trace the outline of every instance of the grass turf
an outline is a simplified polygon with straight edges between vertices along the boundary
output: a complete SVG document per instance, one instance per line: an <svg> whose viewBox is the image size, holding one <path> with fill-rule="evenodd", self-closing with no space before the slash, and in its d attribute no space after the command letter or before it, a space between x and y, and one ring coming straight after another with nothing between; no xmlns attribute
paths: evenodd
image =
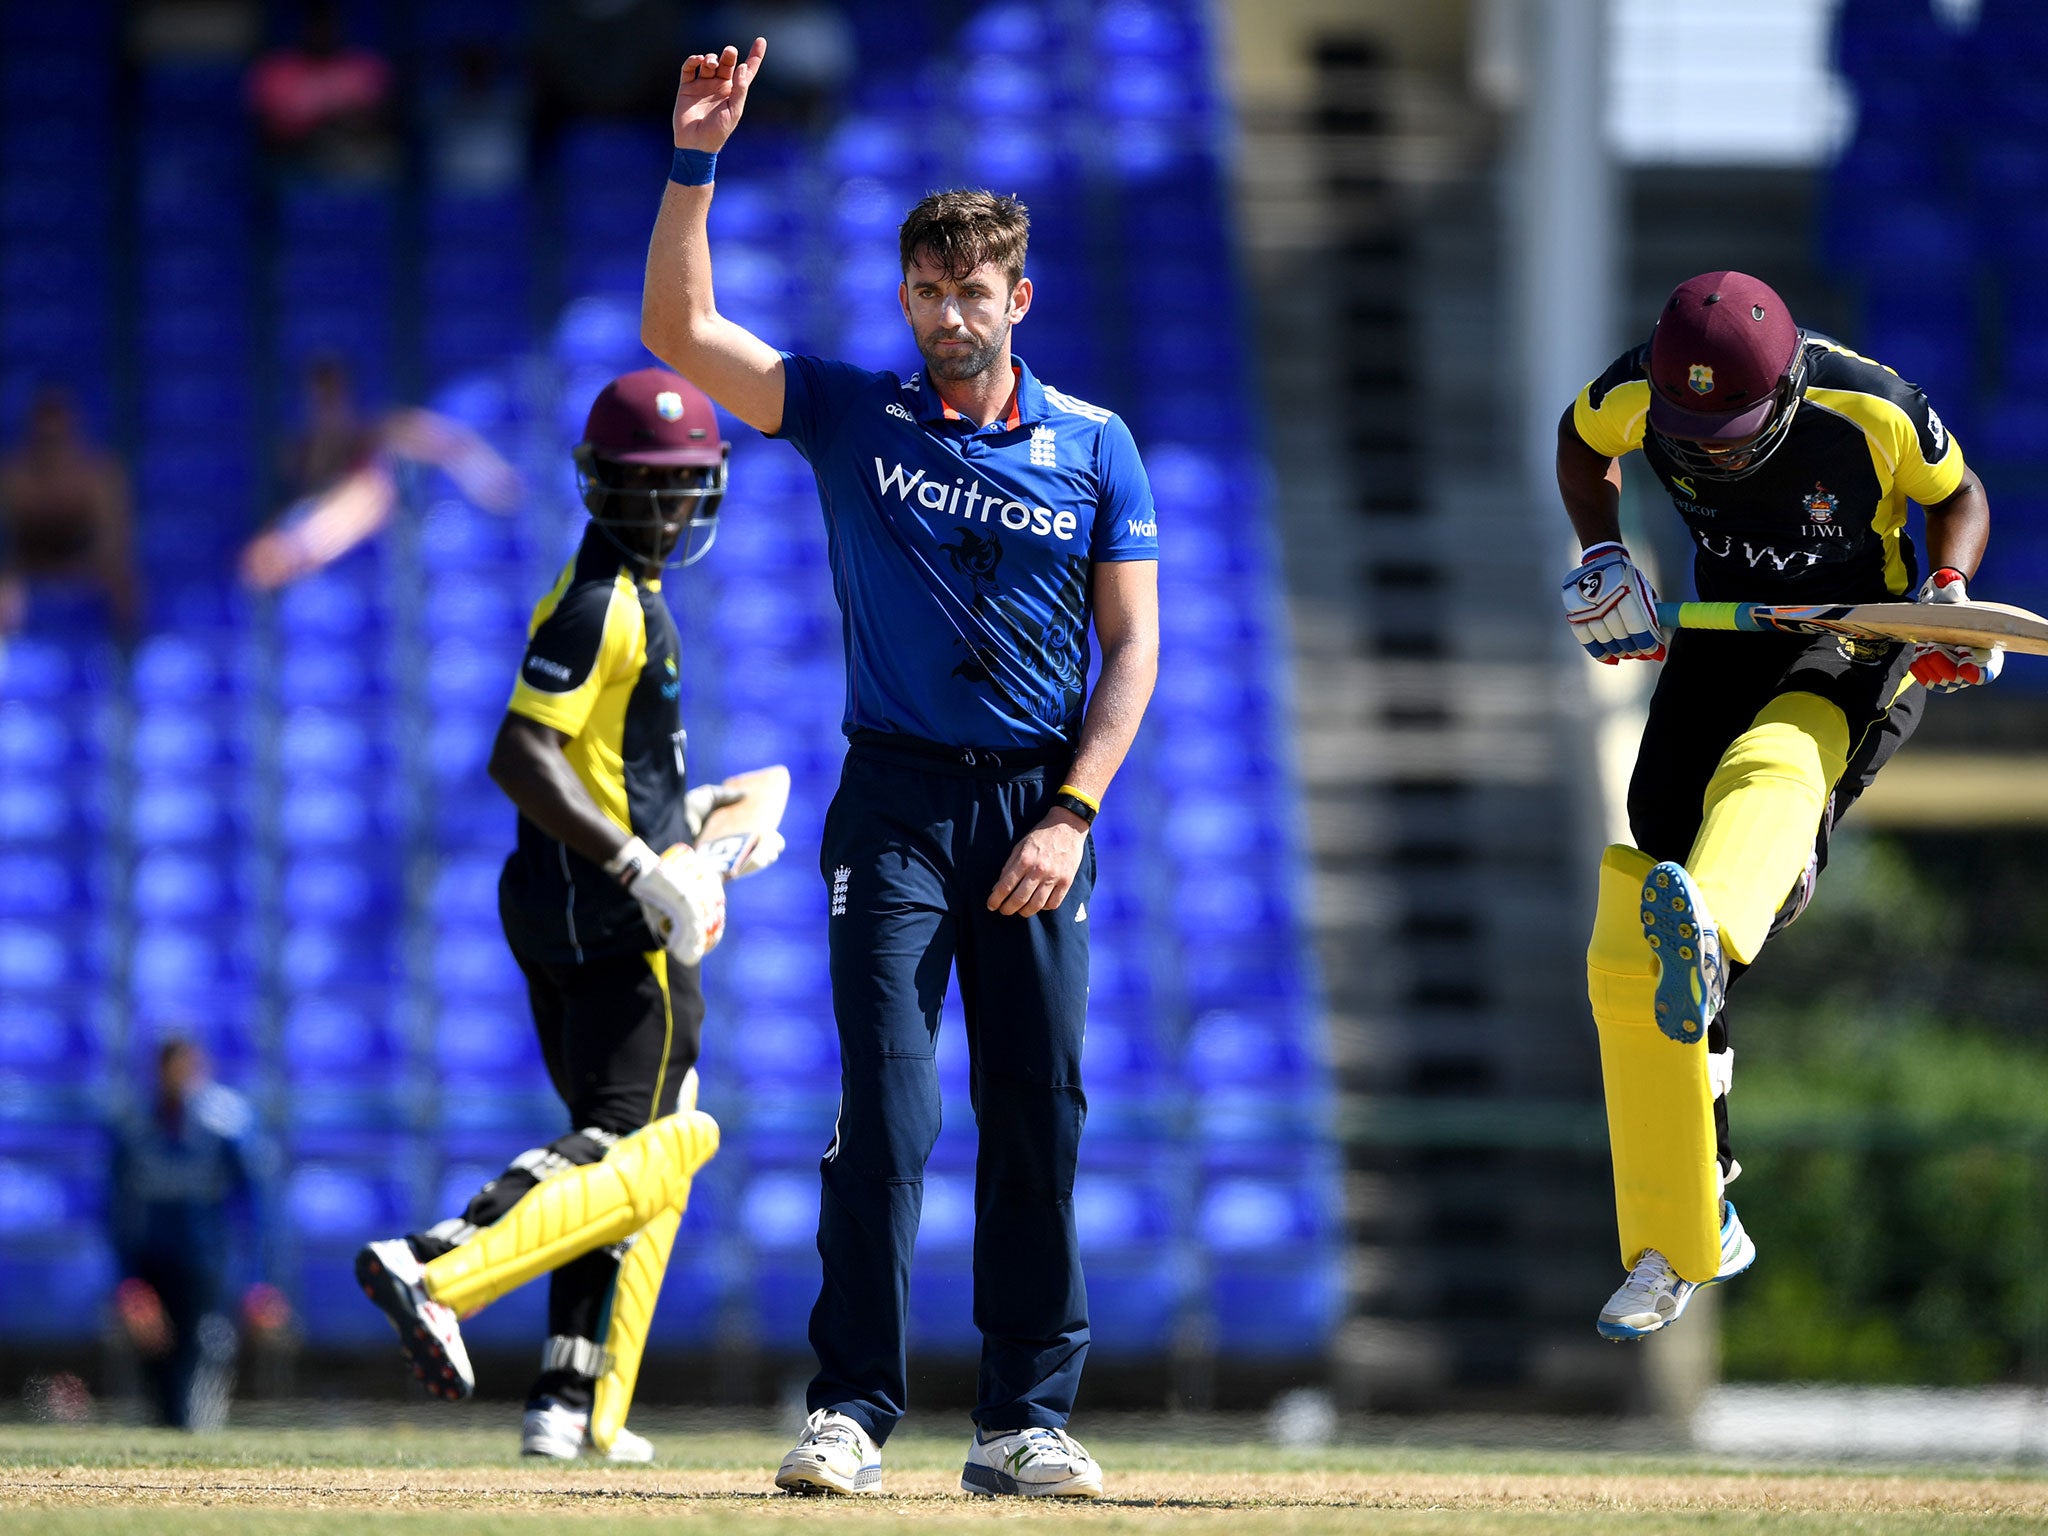
<svg viewBox="0 0 2048 1536"><path fill-rule="evenodd" d="M773 1494L769 1480L787 1439L698 1417L644 1425L663 1453L655 1468L522 1463L505 1424L477 1415L395 1413L377 1421L283 1422L198 1438L121 1427L0 1425L0 1527L11 1536L253 1536L259 1532L351 1533L389 1528L406 1536L470 1536L676 1519L702 1535L828 1526L854 1534L984 1532L994 1523L1019 1520L1114 1532L1201 1530L1260 1536L1302 1532L1449 1533L1455 1536L1549 1536L1553 1533L1862 1533L2037 1532L2048 1528L2048 1478L1908 1469L1755 1467L1684 1456L1378 1445L1285 1451L1242 1439L1108 1432L1087 1437L1106 1468L1110 1497L1089 1506L970 1499L957 1492L960 1437L900 1434L888 1446L886 1498L800 1500Z"/></svg>

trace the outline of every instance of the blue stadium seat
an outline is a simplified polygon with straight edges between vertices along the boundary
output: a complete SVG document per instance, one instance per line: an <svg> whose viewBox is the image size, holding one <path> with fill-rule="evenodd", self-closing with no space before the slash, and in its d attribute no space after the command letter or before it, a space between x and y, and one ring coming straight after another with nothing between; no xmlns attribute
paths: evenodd
<svg viewBox="0 0 2048 1536"><path fill-rule="evenodd" d="M106 761L107 720L103 711L93 702L80 707L18 698L0 704L0 778L10 780L60 774L73 781L94 771Z"/></svg>
<svg viewBox="0 0 2048 1536"><path fill-rule="evenodd" d="M71 914L86 915L105 910L107 894L103 871L94 864L52 849L12 850L0 849L0 917L59 919Z"/></svg>
<svg viewBox="0 0 2048 1536"><path fill-rule="evenodd" d="M429 727L426 749L428 767L443 792L457 799L473 791L477 796L492 787L484 773L503 709L480 707L469 712L440 714Z"/></svg>
<svg viewBox="0 0 2048 1536"><path fill-rule="evenodd" d="M390 679L382 658L372 650L356 650L326 638L304 637L288 645L281 658L281 674L291 680L293 698L304 703L344 707L368 707L381 701L388 692Z"/></svg>
<svg viewBox="0 0 2048 1536"><path fill-rule="evenodd" d="M506 946L502 933L494 926L448 926L438 934L434 949L434 978L445 1000L467 1000L482 996L509 998L523 1005L526 994L524 979Z"/></svg>
<svg viewBox="0 0 2048 1536"><path fill-rule="evenodd" d="M74 1123L101 1119L111 1097L110 1060L92 992L67 989L44 993L11 992L0 985L0 1121L11 1123Z"/></svg>
<svg viewBox="0 0 2048 1536"><path fill-rule="evenodd" d="M28 846L47 843L69 843L98 836L104 829L108 806L100 786L92 784L67 785L46 781L31 781L11 776L0 780L0 846Z"/></svg>
<svg viewBox="0 0 2048 1536"><path fill-rule="evenodd" d="M159 848L142 855L134 866L130 896L135 916L142 921L203 921L252 912L256 884L242 857L228 851L205 848Z"/></svg>
<svg viewBox="0 0 2048 1536"><path fill-rule="evenodd" d="M441 638L432 647L425 676L427 696L435 709L463 710L480 714L503 705L516 678L520 648L500 641L480 642L464 637Z"/></svg>
<svg viewBox="0 0 2048 1536"><path fill-rule="evenodd" d="M535 1034L534 1023L523 998L506 997L489 1006L478 1002L443 1009L435 1033L434 1060L443 1080L444 1114L455 1116L454 1123L479 1124L475 1111L500 1092L522 1097L514 1123L530 1123L536 1135L553 1120L530 1111L532 1101L552 1098L551 1085Z"/></svg>
<svg viewBox="0 0 2048 1536"><path fill-rule="evenodd" d="M129 979L131 990L137 997L152 996L175 999L218 991L234 991L252 985L260 970L255 933L247 923L218 915L212 922L154 921L138 924L130 958Z"/></svg>
<svg viewBox="0 0 2048 1536"><path fill-rule="evenodd" d="M377 712L303 706L291 710L280 722L277 744L277 760L287 779L297 782L313 779L352 778L369 772L382 776L395 772L395 756L381 716Z"/></svg>
<svg viewBox="0 0 2048 1536"><path fill-rule="evenodd" d="M837 1033L828 1003L824 1008L777 1007L747 999L740 1013L723 1012L706 1029L707 1052L714 1047L730 1055L749 1086L772 1090L787 1083L831 1083L835 1094L840 1060ZM727 942L739 946L738 936Z"/></svg>
<svg viewBox="0 0 2048 1536"><path fill-rule="evenodd" d="M289 787L277 807L277 830L289 843L308 848L343 848L361 846L366 840L395 833L399 819L386 786L325 781L305 781Z"/></svg>
<svg viewBox="0 0 2048 1536"><path fill-rule="evenodd" d="M250 772L255 756L255 720L242 708L172 703L137 715L130 744L134 759L168 775L228 776Z"/></svg>
<svg viewBox="0 0 2048 1536"><path fill-rule="evenodd" d="M1051 7L1024 0L1000 0L977 11L960 31L960 46L965 55L1049 56L1062 39Z"/></svg>
<svg viewBox="0 0 2048 1536"><path fill-rule="evenodd" d="M743 937L735 932L730 954L721 952L720 967L725 972L724 981L740 995L756 1000L762 1006L783 1009L815 1005L827 990L823 928L807 939L788 932L761 932Z"/></svg>
<svg viewBox="0 0 2048 1536"><path fill-rule="evenodd" d="M237 356L248 351L253 333L251 320L244 304L225 298L173 301L146 309L139 324L143 353L156 365L204 366L224 356Z"/></svg>
<svg viewBox="0 0 2048 1536"><path fill-rule="evenodd" d="M15 992L44 992L95 980L97 966L88 935L77 935L65 924L54 921L0 920L0 994Z"/></svg>

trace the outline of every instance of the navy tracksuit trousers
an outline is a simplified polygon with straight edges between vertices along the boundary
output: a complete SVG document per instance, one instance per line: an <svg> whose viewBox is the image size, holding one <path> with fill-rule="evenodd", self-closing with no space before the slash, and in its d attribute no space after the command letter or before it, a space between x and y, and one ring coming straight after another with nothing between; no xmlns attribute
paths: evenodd
<svg viewBox="0 0 2048 1536"><path fill-rule="evenodd" d="M808 1392L809 1407L844 1411L881 1443L906 1410L906 1304L926 1163L940 1130L941 1100L934 1050L949 969L959 974L978 1136L973 1315L983 1341L975 1422L986 1430L1063 1425L1071 1413L1090 1336L1073 1209L1075 1167L1086 1105L1080 1077L1088 976L1086 905L1096 876L1092 838L1062 906L1027 918L992 914L985 903L1015 843L1044 817L1066 760L856 736L825 824L820 859L830 898L830 971L842 1062L841 1106L833 1141L823 1160L819 1236L824 1283L809 1326L820 1369Z"/></svg>

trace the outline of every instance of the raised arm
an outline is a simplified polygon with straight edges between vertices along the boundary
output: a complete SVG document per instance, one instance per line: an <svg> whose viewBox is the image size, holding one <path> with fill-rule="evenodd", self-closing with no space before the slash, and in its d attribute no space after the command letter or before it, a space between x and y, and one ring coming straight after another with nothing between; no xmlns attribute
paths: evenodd
<svg viewBox="0 0 2048 1536"><path fill-rule="evenodd" d="M765 39L757 38L744 61L730 45L718 55L694 55L684 65L672 117L675 147L695 157L667 186L650 243L643 292L642 341L652 352L737 417L766 434L781 426L785 396L781 355L749 331L717 313L706 225L714 186L703 157L716 155L740 120L748 88L765 55Z"/></svg>

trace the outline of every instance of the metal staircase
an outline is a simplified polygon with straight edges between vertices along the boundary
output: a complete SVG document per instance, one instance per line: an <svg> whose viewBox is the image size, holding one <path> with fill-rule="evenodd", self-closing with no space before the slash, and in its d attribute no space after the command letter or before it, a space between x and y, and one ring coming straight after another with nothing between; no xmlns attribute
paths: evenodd
<svg viewBox="0 0 2048 1536"><path fill-rule="evenodd" d="M1480 107L1392 67L1363 39L1328 42L1317 53L1319 98L1299 113L1248 115L1240 195L1266 340L1264 379L1293 626L1301 758L1309 803L1318 932L1344 1109L1351 1269L1349 1317L1340 1338L1336 1383L1348 1403L1378 1409L1615 1408L1644 1398L1641 1361L1598 1341L1591 1316L1616 1276L1594 1033L1585 1012L1582 961L1598 823L1581 728L1588 708L1552 593L1564 540L1561 511L1523 484L1498 250L1500 220Z"/></svg>

